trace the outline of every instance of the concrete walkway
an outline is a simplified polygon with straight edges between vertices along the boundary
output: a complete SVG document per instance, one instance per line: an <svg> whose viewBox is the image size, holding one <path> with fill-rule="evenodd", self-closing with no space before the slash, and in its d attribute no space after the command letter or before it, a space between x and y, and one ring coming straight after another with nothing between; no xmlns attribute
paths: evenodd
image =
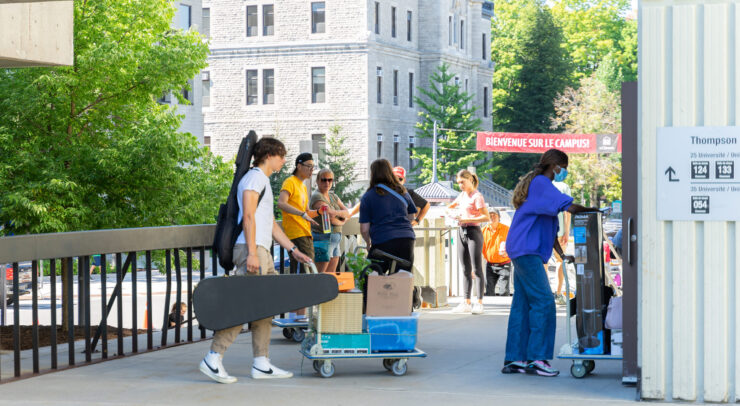
<svg viewBox="0 0 740 406"><path fill-rule="evenodd" d="M635 388L621 385L621 362L598 362L593 375L581 380L573 379L569 373L570 362L555 360L552 364L561 370L560 377L548 378L529 375L502 375L500 371L504 353L509 298L486 298L486 315L452 315L448 310L427 310L422 312L418 346L429 354L428 359L410 359L407 376L395 377L384 370L379 360L340 360L335 363L336 373L331 379L324 379L315 374L310 361L302 362L297 345L283 338L280 329L273 329L271 357L276 365L294 372L296 376L290 380L256 381L249 378L251 363L251 335L243 333L225 356L225 367L240 380L232 385L218 385L200 373L196 367L211 344L207 341L96 364L0 385L0 404L63 405L206 405L235 404L268 405L301 404L314 405L489 405L493 404L544 405L609 405L632 403L636 395ZM559 307L557 348L565 343L565 317Z"/></svg>

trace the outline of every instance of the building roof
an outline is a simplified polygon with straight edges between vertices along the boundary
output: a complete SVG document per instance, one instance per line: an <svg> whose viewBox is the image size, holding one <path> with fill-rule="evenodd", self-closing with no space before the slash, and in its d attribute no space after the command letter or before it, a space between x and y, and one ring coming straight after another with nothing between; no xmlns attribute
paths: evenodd
<svg viewBox="0 0 740 406"><path fill-rule="evenodd" d="M459 192L455 190L451 187L451 182L438 182L440 181L426 184L416 189L414 191L430 202L448 202L453 200L458 196Z"/></svg>

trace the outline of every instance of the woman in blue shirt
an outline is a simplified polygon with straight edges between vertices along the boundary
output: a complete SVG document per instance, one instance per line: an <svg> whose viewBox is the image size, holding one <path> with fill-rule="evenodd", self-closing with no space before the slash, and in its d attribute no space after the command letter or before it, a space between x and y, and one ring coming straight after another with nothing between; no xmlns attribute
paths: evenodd
<svg viewBox="0 0 740 406"><path fill-rule="evenodd" d="M370 186L360 201L360 221L361 234L369 249L368 257L376 259L381 263L381 269L387 270L390 265L387 259L373 255L375 250L380 250L406 260L413 264L413 251L415 236L411 223L417 210L410 196L404 186L400 184L393 172L389 161L385 159L378 159L372 163L370 167L371 173Z"/></svg>
<svg viewBox="0 0 740 406"><path fill-rule="evenodd" d="M529 373L545 376L555 376L560 373L547 362L553 358L556 324L556 310L550 285L542 265L551 257L553 249L563 258L572 262L573 256L565 256L556 238L558 227L558 213L566 210L572 213L594 210L573 203L573 198L561 192L552 184L553 180L562 182L567 176L568 157L563 151L552 149L545 152L534 169L521 178L514 191L512 202L516 210L506 241L506 250L514 265L514 278L515 292L512 302L508 326L505 361L502 373Z"/></svg>

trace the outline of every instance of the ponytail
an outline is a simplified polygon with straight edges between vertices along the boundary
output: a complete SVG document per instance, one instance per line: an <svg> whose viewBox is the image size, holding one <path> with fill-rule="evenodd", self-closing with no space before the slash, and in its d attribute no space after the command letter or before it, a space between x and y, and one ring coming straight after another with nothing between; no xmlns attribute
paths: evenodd
<svg viewBox="0 0 740 406"><path fill-rule="evenodd" d="M457 177L469 180L474 188L477 189L480 182L479 181L479 177L475 174L471 172L466 169L462 169L457 173Z"/></svg>
<svg viewBox="0 0 740 406"><path fill-rule="evenodd" d="M512 203L515 209L519 209L524 203L528 196L528 191L531 181L537 176L543 174L548 167L552 165L568 165L568 155L561 151L556 149L550 149L543 154L538 164L536 164L532 171L521 177L513 192Z"/></svg>

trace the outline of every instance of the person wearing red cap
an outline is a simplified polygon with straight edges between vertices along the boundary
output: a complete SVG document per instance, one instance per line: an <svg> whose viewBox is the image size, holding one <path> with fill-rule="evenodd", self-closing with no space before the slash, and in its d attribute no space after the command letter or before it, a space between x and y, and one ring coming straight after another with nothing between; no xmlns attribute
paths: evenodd
<svg viewBox="0 0 740 406"><path fill-rule="evenodd" d="M429 202L418 194L412 189L406 189L411 197L414 204L417 208L417 214L414 220L412 220L411 225L414 226L419 225L427 213L430 207ZM406 171L402 166L397 166L393 168L393 172L400 184L405 186L406 180Z"/></svg>

